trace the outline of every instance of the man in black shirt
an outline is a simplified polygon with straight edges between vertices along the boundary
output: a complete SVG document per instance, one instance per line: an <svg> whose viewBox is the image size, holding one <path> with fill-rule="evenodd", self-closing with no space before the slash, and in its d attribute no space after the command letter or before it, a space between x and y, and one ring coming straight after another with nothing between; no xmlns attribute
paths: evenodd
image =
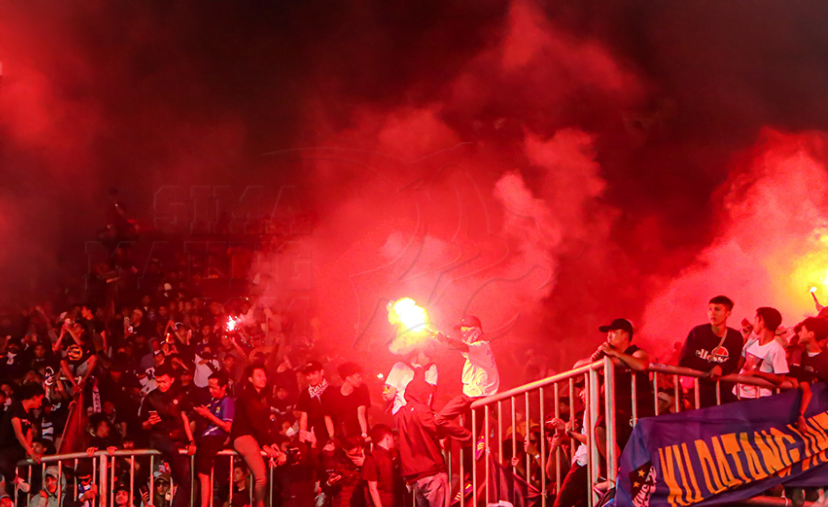
<svg viewBox="0 0 828 507"><path fill-rule="evenodd" d="M809 317L795 327L799 338L799 342L805 349L799 365L790 365L790 375L799 381L802 394L797 423L801 430L807 431L807 425L804 418L812 396L809 384L819 381L828 382L828 353L822 349L819 343L828 336L828 321L819 318Z"/></svg>
<svg viewBox="0 0 828 507"><path fill-rule="evenodd" d="M174 507L189 507L191 482L188 456L181 456L178 452L178 445L185 443L189 456L193 455L196 449L189 419L186 412L188 408L183 401L183 395L174 388L174 371L164 364L155 371L155 378L157 387L147 395L141 408L140 420L144 429L149 432L149 447L160 451L170 466L174 480L179 486L173 502Z"/></svg>
<svg viewBox="0 0 828 507"><path fill-rule="evenodd" d="M40 384L28 383L20 387L17 393L18 399L4 415L0 427L0 472L3 476L9 495L13 495L16 464L27 456L37 463L40 463L40 456L32 449L33 425L35 421L34 411L41 407L45 392Z"/></svg>
<svg viewBox="0 0 828 507"><path fill-rule="evenodd" d="M371 407L370 395L367 385L363 383L362 375L364 370L358 365L351 362L346 362L339 366L338 370L343 383L340 388L333 387L328 390L329 397L328 401L333 417L337 422L337 434L345 438L355 436L360 436L367 439L367 409Z"/></svg>
<svg viewBox="0 0 828 507"><path fill-rule="evenodd" d="M734 329L727 327L727 320L731 314L734 303L725 296L718 296L711 299L708 306L708 318L710 323L694 327L688 335L680 354L679 365L704 372L699 384L700 407L716 406L716 382L720 377L734 373L738 369L743 343L742 335ZM721 403L735 401L732 391L732 385L721 384L720 389Z"/></svg>
<svg viewBox="0 0 828 507"><path fill-rule="evenodd" d="M371 437L374 444L373 450L365 458L362 471L363 479L367 482L366 495L366 503L368 507L393 507L401 503L403 485L400 477L399 462L394 453L394 438L390 427L380 424L374 426L371 430Z"/></svg>
<svg viewBox="0 0 828 507"><path fill-rule="evenodd" d="M653 397L648 373L649 365L649 357L646 351L631 343L634 335L633 324L627 319L619 318L613 320L609 325L599 326L599 331L607 334L607 340L598 347L591 359L596 360L605 355L617 359L614 371L616 444L622 451L630 436L634 425L637 421L633 417L632 377L636 378L636 418L647 417L653 415ZM603 412L596 424L596 428L602 426L605 416ZM599 444L599 448L603 450L606 446Z"/></svg>
<svg viewBox="0 0 828 507"><path fill-rule="evenodd" d="M325 379L322 365L316 361L310 361L303 370L310 385L300 393L295 409L300 412L300 442L308 441L307 434L309 430L314 432L320 447L334 436L334 423L331 412L329 386Z"/></svg>

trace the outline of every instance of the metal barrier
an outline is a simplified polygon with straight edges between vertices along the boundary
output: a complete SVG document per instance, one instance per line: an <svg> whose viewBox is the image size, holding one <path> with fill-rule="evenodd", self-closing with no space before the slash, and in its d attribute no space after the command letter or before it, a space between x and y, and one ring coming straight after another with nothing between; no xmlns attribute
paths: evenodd
<svg viewBox="0 0 828 507"><path fill-rule="evenodd" d="M63 469L69 461L75 471L81 462L87 461L92 463L92 484L98 487L97 499L90 504L99 507L115 507L116 470L115 463L117 458L129 458L129 491L130 505L142 505L142 501L135 502L136 458L149 456L148 490L151 504L155 488L156 456L162 456L158 450L149 449L141 450L118 450L110 454L106 451L97 451L91 455L83 452L40 457L42 463L38 464L29 459L18 462L18 471L25 467L27 471L23 480L31 487L25 494L25 503L28 504L33 495L38 495L40 491L32 489L33 468L40 466L40 483L45 484L46 469L49 464L57 464L59 480L56 494L58 506L63 505L63 494L71 494L73 501L78 492L78 475L73 473L72 489L66 484L65 492L61 485L66 483ZM234 484L234 458L240 455L230 448L219 452L217 456L229 456L229 500L232 505ZM194 456L190 456L190 506L201 506L200 497L196 498L195 484L198 479L194 467ZM273 461L263 452L268 469L269 487L269 506L274 504L273 472L276 467ZM213 507L215 496L215 459L210 474L210 507ZM248 477L247 489L250 496L250 503L253 504L253 479L252 474ZM15 487L14 502L18 504L17 487ZM174 488L173 476L170 476L170 489ZM186 450L180 450L180 455L187 455Z"/></svg>
<svg viewBox="0 0 828 507"><path fill-rule="evenodd" d="M628 370L617 361L606 357L601 360L476 401L471 406L473 441L478 443L478 428L482 416L484 464L472 466L472 505L478 505L479 488L487 482L478 478L478 467L482 469L485 478L489 477L489 456L493 453L502 464L505 459L503 448L504 440L511 439L513 457L518 455L517 415L523 411L524 425L523 440L527 442L532 431L531 421L534 415L538 416L540 453L535 457L526 453L523 473L519 473L518 467L512 464L512 472L533 484L533 470L538 472L537 486L542 495L541 506L551 505L549 493L559 494L562 482L562 464L565 457L563 447L556 448L553 456L547 455L546 424L548 415L560 418L560 398L567 394L569 399L568 428L585 436L587 457L588 505L592 507L597 498L593 487L598 483L604 488L614 487L620 450L616 445L618 441L619 415L631 414L630 427L634 426L643 408L647 415L659 416L659 392L667 389L673 392L670 410L676 412L701 407L700 384L713 385L713 381L703 380L704 373L686 368L651 363L646 371L630 374L629 396L630 404L629 411L615 405L619 392L626 392L626 386L615 386L616 370ZM760 394L760 387L776 392L793 386L786 382L777 386L765 380L747 376L729 375L715 381L716 404L722 404L722 383L754 386L757 398ZM584 414L582 428L575 428L576 391L583 394ZM504 403L511 416L511 435L503 435ZM602 410L604 422L600 427L605 429L605 439L601 443L595 434ZM639 394L652 391L652 413L648 411L650 400L639 400ZM579 445L570 437L568 446L571 460ZM547 475L547 469L554 459L554 484ZM497 445L490 445L490 440L495 434L492 421L496 421ZM606 465L606 483L600 482L602 463ZM692 379L692 386L683 388L680 383L683 378ZM549 392L554 405L552 412L545 406ZM636 385L645 375L650 386L646 388ZM463 487L463 469L461 456L460 477L461 492ZM485 487L486 506L490 503L489 488ZM688 396L693 397L693 402L688 404Z"/></svg>

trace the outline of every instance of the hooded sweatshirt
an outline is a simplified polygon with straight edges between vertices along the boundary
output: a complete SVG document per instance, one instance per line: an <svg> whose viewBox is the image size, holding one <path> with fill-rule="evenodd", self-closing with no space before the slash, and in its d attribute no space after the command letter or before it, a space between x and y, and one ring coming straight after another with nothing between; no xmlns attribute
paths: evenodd
<svg viewBox="0 0 828 507"><path fill-rule="evenodd" d="M58 487L53 494L48 492L45 487L45 477L44 480L44 488L41 490L46 493L45 497L40 493L33 495L29 502L28 507L59 507L57 495L59 490L61 492L60 505L66 505L66 498L65 481L63 477L60 477ZM46 477L50 476L55 478L59 477L58 466L48 466L45 471L45 475Z"/></svg>

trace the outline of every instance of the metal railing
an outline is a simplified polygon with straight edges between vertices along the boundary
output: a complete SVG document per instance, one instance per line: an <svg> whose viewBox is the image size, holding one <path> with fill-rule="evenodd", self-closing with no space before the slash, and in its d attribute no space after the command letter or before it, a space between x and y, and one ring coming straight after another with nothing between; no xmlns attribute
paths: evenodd
<svg viewBox="0 0 828 507"><path fill-rule="evenodd" d="M524 469L521 475L516 465L510 463L512 472L530 484L535 483L542 496L541 506L551 505L550 493L559 494L561 489L564 458L572 460L578 446L573 438L569 438L569 445L556 448L553 456L547 454L547 416L561 417L560 399L568 394L569 408L567 428L579 433L582 428L575 427L577 400L576 391L583 391L583 427L586 441L588 488L588 506L592 507L597 498L594 487L601 477L602 467L606 472L606 483L600 484L604 488L614 487L617 473L620 450L617 446L619 425L616 399L620 386L615 386L616 370L627 369L615 360L606 357L601 360L476 401L471 406L473 441L477 444L479 420L482 416L484 463L473 467L472 476L472 505L478 505L479 488L484 485L486 505L490 503L490 488L479 478L478 467L482 469L484 477L489 478L489 457L493 452L502 464L507 457L503 451L504 440L511 439L512 457L518 455L518 417L522 410L524 428L522 440L528 440L532 431L531 421L536 414L539 427L539 454L531 456L526 452ZM632 406L621 414L631 414L630 427L635 425L642 408L652 403L652 413L648 409L646 415L660 415L660 393L672 391L672 399L666 409L676 412L702 407L701 386L709 389L714 382L706 379L703 372L681 367L650 363L648 370L630 375L629 397ZM777 385L753 376L729 375L715 380L715 404L722 404L722 386L750 385L755 387L756 398L760 395L760 387L776 392L793 386L787 382ZM596 438L596 426L602 414L604 421L600 426L606 430L603 443ZM505 436L503 431L504 405L511 422L511 433ZM645 389L637 389L638 376L646 376L650 385ZM554 459L554 482L547 475L547 468ZM639 393L652 391L652 400L639 400ZM497 445L491 445L490 440L495 434L492 424L496 424ZM461 457L460 476L460 488L463 489L463 470ZM691 379L693 385L682 387L682 379ZM547 401L552 401L555 407L550 411L546 405ZM567 446L570 454L568 458L563 451ZM533 470L538 478L533 482Z"/></svg>
<svg viewBox="0 0 828 507"><path fill-rule="evenodd" d="M136 458L149 457L148 491L151 504L155 489L156 457L163 454L155 449L140 449L138 450L117 450L112 453L102 450L89 454L85 452L71 453L41 457L39 464L29 459L18 462L18 475L21 468L26 468L26 476L21 478L31 487L25 494L25 501L27 505L33 495L38 495L39 491L32 489L33 468L39 466L41 474L40 483L45 487L46 467L55 463L58 468L58 482L56 496L58 506L63 506L63 494L76 496L78 492L78 474L73 472L72 486L69 490L63 468L69 463L75 472L83 461L92 462L92 484L98 487L97 497L91 504L98 507L115 507L116 470L115 463L117 458L127 458L129 462L129 505L142 505L141 499L135 497L136 475ZM241 456L231 448L217 452L217 456L229 457L229 501L232 505L234 491L234 459ZM196 494L195 484L198 479L194 466L194 456L190 456L190 507L201 506L201 500ZM263 452L268 470L269 485L268 489L269 505L274 505L274 490L273 486L275 463ZM210 471L210 507L214 506L215 492L215 460ZM247 485L251 505L253 501L253 476L249 474ZM18 503L18 487L14 487L14 504ZM170 473L170 491L174 489L174 479ZM182 455L188 455L183 449L178 452ZM63 484L67 486L64 491Z"/></svg>

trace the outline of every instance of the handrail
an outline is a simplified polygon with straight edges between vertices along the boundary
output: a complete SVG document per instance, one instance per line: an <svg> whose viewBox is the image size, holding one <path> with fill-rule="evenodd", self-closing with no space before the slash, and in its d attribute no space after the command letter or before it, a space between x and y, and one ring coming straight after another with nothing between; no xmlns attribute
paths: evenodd
<svg viewBox="0 0 828 507"><path fill-rule="evenodd" d="M84 452L48 455L41 456L41 463L46 463L78 459L94 459L105 455L111 457L152 456L159 456L163 454L155 449L119 449L110 454L107 450L99 450L91 454ZM223 449L216 454L219 456L241 456L233 449ZM39 465L30 458L18 461L17 466L32 466ZM180 449L178 454L187 455L187 449ZM268 456L267 452L261 451L262 456Z"/></svg>
<svg viewBox="0 0 828 507"><path fill-rule="evenodd" d="M585 374L592 370L603 369L603 359L595 362L588 364L505 391L473 402L470 408L475 409L522 394L565 380ZM779 385L774 384L764 379L736 374L719 377L720 381L744 384L773 389L786 389L795 387L787 380ZM679 366L650 363L647 371L671 374L697 378L702 378L706 373L693 369Z"/></svg>
<svg viewBox="0 0 828 507"><path fill-rule="evenodd" d="M517 395L526 393L534 390L563 380L567 380L587 373L598 368L603 368L603 359L595 362L558 374L517 387L476 401L471 406L472 410L494 402L505 400Z"/></svg>

